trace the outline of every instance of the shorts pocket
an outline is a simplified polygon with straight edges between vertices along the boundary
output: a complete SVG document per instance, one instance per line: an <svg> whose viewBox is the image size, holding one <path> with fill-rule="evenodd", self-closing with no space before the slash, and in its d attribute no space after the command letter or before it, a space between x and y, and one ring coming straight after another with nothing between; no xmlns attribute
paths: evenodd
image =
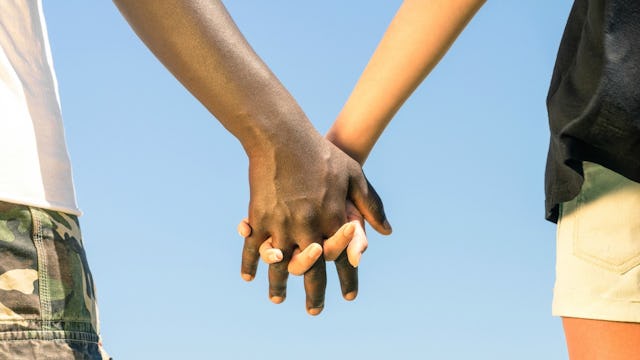
<svg viewBox="0 0 640 360"><path fill-rule="evenodd" d="M593 164L589 167L585 167L585 182L581 192L576 199L577 203L574 226L573 251L575 256L608 270L622 274L640 265L640 184L631 181L607 169Z"/></svg>

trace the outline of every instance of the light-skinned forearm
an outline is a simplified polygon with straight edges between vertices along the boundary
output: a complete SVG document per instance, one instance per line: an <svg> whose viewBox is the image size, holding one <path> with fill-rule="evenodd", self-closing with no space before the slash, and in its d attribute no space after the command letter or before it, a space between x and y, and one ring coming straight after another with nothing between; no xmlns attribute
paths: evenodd
<svg viewBox="0 0 640 360"><path fill-rule="evenodd" d="M364 163L369 153L384 129L404 102L441 59L470 20L486 0L406 0L402 4L383 37L347 101L332 127L327 134L327 138L359 162Z"/></svg>

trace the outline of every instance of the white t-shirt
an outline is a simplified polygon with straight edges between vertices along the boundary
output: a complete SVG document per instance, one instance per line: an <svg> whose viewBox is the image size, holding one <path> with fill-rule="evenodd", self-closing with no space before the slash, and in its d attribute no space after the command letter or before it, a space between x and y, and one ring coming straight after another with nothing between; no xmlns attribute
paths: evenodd
<svg viewBox="0 0 640 360"><path fill-rule="evenodd" d="M0 200L55 210L80 215L76 202L69 157L66 147L56 76L53 67L49 42L40 0L0 0Z"/></svg>

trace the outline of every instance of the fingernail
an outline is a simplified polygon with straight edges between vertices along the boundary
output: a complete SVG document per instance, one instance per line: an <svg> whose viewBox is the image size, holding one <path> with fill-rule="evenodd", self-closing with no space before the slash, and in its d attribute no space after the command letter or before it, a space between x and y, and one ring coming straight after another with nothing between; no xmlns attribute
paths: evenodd
<svg viewBox="0 0 640 360"><path fill-rule="evenodd" d="M346 224L343 230L343 235L347 237L352 237L355 231L355 227L354 224L350 222L351 223Z"/></svg>
<svg viewBox="0 0 640 360"><path fill-rule="evenodd" d="M357 291L353 291L344 295L344 299L348 301L351 301L355 299L357 295Z"/></svg>
<svg viewBox="0 0 640 360"><path fill-rule="evenodd" d="M242 279L248 282L253 280L254 276L250 275L251 274L242 273L241 275Z"/></svg>
<svg viewBox="0 0 640 360"><path fill-rule="evenodd" d="M316 243L315 243L308 245L313 248L311 248L308 253L308 258L317 258L322 252L323 251L322 246Z"/></svg>
<svg viewBox="0 0 640 360"><path fill-rule="evenodd" d="M311 308L307 310L308 314L314 316L315 316L321 313L323 309L323 307L319 307L317 308Z"/></svg>
<svg viewBox="0 0 640 360"><path fill-rule="evenodd" d="M273 303L278 304L282 303L284 301L284 297L278 296L274 296L270 298L270 299Z"/></svg>
<svg viewBox="0 0 640 360"><path fill-rule="evenodd" d="M282 260L283 256L282 254L278 252L270 255L270 261L273 262L278 262Z"/></svg>

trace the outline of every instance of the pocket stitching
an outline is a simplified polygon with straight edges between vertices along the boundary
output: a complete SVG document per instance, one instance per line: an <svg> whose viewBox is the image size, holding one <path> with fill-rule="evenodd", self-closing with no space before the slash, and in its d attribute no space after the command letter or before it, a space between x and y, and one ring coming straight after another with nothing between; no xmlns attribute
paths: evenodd
<svg viewBox="0 0 640 360"><path fill-rule="evenodd" d="M580 245L579 226L581 218L580 216L576 216L574 223L572 249L575 256L583 260L606 269L617 273L624 274L640 264L640 246L628 257L619 261L615 261L604 258L584 249L584 247ZM577 213L581 211L584 203L584 196L582 192L577 195L575 212Z"/></svg>

